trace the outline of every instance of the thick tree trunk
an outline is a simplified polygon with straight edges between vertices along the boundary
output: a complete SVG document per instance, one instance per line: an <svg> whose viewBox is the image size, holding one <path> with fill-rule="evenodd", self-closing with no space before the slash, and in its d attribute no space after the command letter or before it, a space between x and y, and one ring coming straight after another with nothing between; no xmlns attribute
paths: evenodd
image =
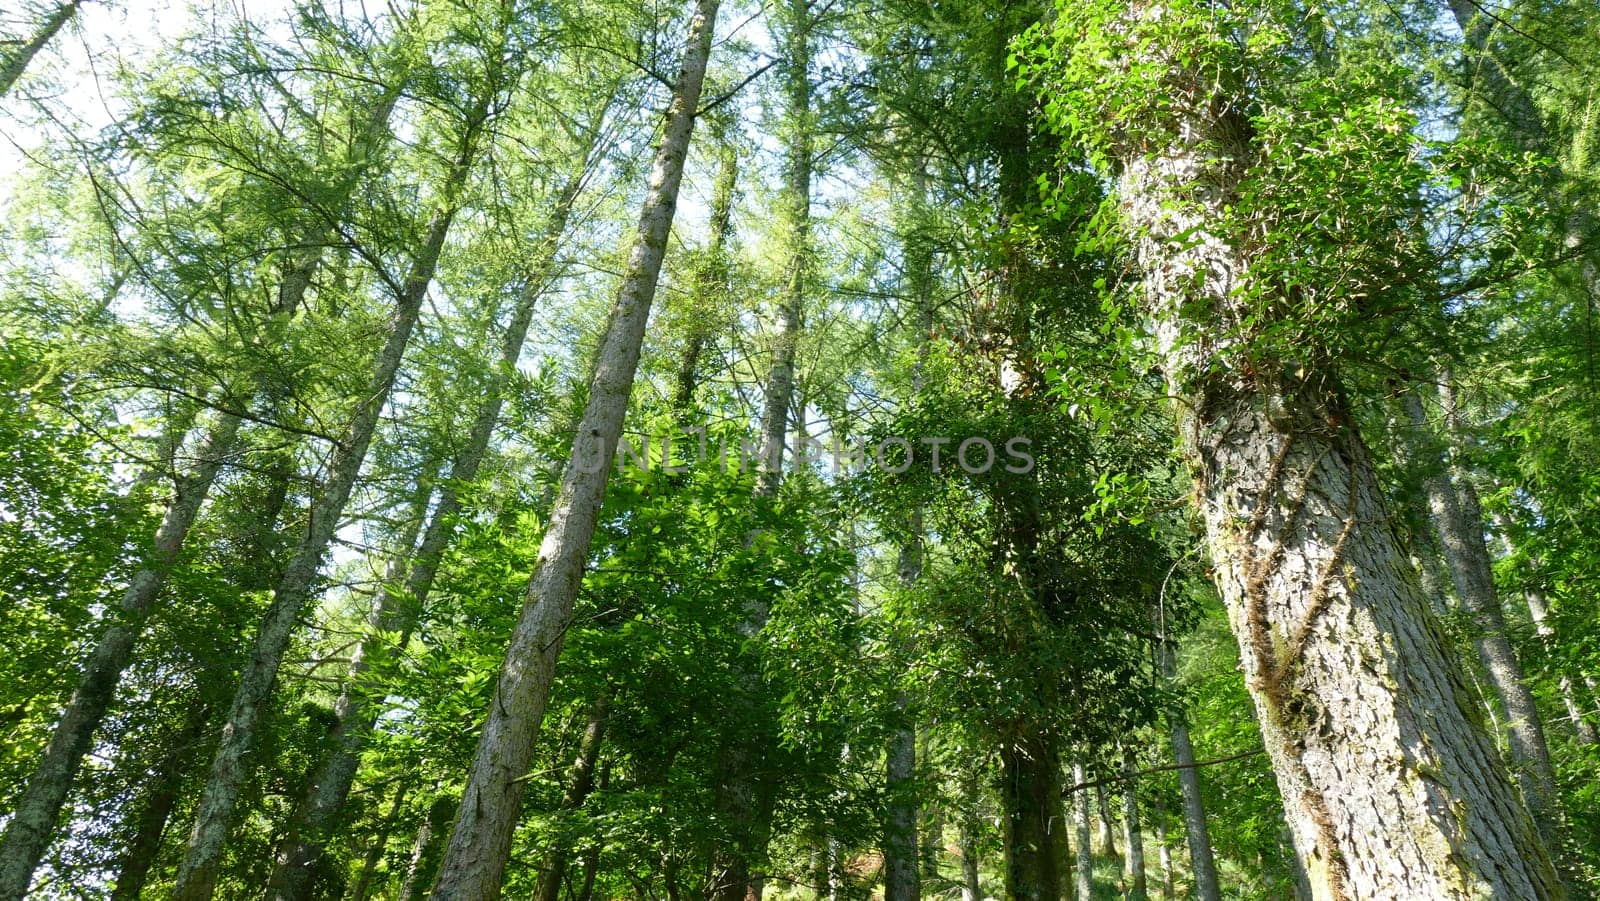
<svg viewBox="0 0 1600 901"><path fill-rule="evenodd" d="M1443 446L1430 427L1419 393L1414 388L1405 392L1403 403L1413 433L1414 455L1422 471L1430 518L1459 601L1474 623L1474 643L1490 684L1504 714L1510 753L1526 802L1548 848L1558 846L1560 830L1559 801L1540 714L1509 639L1484 538L1481 511L1475 491L1467 480L1450 469Z"/></svg>
<svg viewBox="0 0 1600 901"><path fill-rule="evenodd" d="M1196 895L1199 901L1220 901L1220 889L1214 855L1201 791L1200 772L1197 767L1184 709L1175 703L1166 713L1174 759L1183 802L1185 829ZM1170 682L1176 679L1176 664L1174 652L1161 611L1156 610L1158 662L1163 679Z"/></svg>
<svg viewBox="0 0 1600 901"><path fill-rule="evenodd" d="M1123 805L1123 826L1125 855L1124 870L1127 881L1127 898L1131 901L1148 901L1148 891L1142 831L1136 792L1135 771L1131 757L1125 754L1122 764L1123 783L1120 788Z"/></svg>
<svg viewBox="0 0 1600 901"><path fill-rule="evenodd" d="M1295 372L1281 362L1257 359L1245 370L1234 342L1251 313L1231 289L1253 263L1249 250L1232 246L1218 232L1253 158L1251 132L1236 104L1216 102L1205 77L1159 57L1144 63L1168 66L1176 99L1159 132L1142 129L1140 145L1122 147L1121 212L1137 238L1137 257L1167 379L1180 403L1178 430L1197 481L1195 496L1207 529L1215 576L1240 644L1244 672L1301 856L1319 898L1557 898L1563 893L1548 854L1474 713L1464 678L1388 520L1375 468L1330 370ZM1138 6L1133 16L1158 16L1165 6Z"/></svg>
<svg viewBox="0 0 1600 901"><path fill-rule="evenodd" d="M122 674L130 662L138 638L169 573L181 554L187 536L237 436L241 420L232 414L218 414L196 452L191 470L174 477L173 496L141 564L124 591L118 606L107 613L108 625L85 663L77 686L51 736L38 767L30 777L0 842L0 900L22 899L49 843L64 801L98 727L106 716Z"/></svg>
<svg viewBox="0 0 1600 901"><path fill-rule="evenodd" d="M519 810L523 784L594 533L611 463L620 434L667 242L712 41L718 0L698 0L690 26L684 58L640 217L637 236L595 368L588 401L578 427L557 500L481 736L433 896L454 901L476 901L498 897Z"/></svg>
<svg viewBox="0 0 1600 901"><path fill-rule="evenodd" d="M135 818L136 826L119 856L111 901L137 901L143 891L151 868L157 859L170 816L181 795L185 776L210 723L211 707L197 700L190 708L182 727L171 738L171 742L156 771L146 783Z"/></svg>
<svg viewBox="0 0 1600 901"><path fill-rule="evenodd" d="M593 789L597 764L610 707L610 687L608 686L589 713L584 733L580 741L578 754L567 774L567 784L561 804L561 810L574 811L581 809ZM565 878L571 849L564 844L559 844L548 852L534 896L537 901L558 901L561 886Z"/></svg>
<svg viewBox="0 0 1600 901"><path fill-rule="evenodd" d="M584 147L577 170L561 190L544 233L534 249L536 257L523 290L518 295L483 397L463 445L459 450L414 555L406 543L410 565L376 593L368 621L369 631L353 656L334 710L336 723L331 733L330 752L317 770L295 812L296 827L279 856L267 897L280 901L304 901L310 897L313 876L323 856L325 840L344 810L363 750L381 712L373 702L369 673L388 651L387 643L397 634L405 640L417 626L461 510L461 492L473 482L485 458L530 327L535 304L551 280L555 256L588 167L589 147Z"/></svg>
<svg viewBox="0 0 1600 901"><path fill-rule="evenodd" d="M173 895L177 901L205 901L213 895L222 853L233 819L235 806L246 776L244 758L255 743L255 729L272 691L281 661L303 610L312 597L323 556L339 524L393 385L459 204L487 116L489 97L483 96L465 122L453 163L442 188L442 204L434 215L400 293L384 340L359 404L333 452L326 479L311 508L309 524L274 593L273 600L260 623L252 651L240 679L202 797Z"/></svg>
<svg viewBox="0 0 1600 901"><path fill-rule="evenodd" d="M1054 829L1060 826L1060 764L1055 752L1046 739L1035 737L1028 740L1013 740L1001 748L1001 796L1003 808L1007 898L1016 901L1059 901L1062 892Z"/></svg>
<svg viewBox="0 0 1600 901"><path fill-rule="evenodd" d="M1090 791L1085 785L1088 780L1086 769L1081 763L1073 763L1072 776L1074 784L1079 786L1072 794L1073 817L1076 836L1076 869L1075 896L1078 901L1091 901L1093 893L1092 889L1093 875L1092 822Z"/></svg>
<svg viewBox="0 0 1600 901"><path fill-rule="evenodd" d="M4 98L24 73L34 58L56 35L75 14L85 0L70 0L57 5L38 26L32 37L25 42L0 67L0 99Z"/></svg>

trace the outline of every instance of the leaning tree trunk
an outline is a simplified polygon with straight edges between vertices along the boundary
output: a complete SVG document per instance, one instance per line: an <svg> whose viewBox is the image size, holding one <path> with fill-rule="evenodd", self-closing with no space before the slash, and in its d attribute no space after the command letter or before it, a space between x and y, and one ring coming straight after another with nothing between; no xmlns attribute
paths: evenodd
<svg viewBox="0 0 1600 901"><path fill-rule="evenodd" d="M245 757L255 744L255 729L271 695L279 667L300 616L312 596L323 557L338 526L391 391L450 228L486 122L490 100L487 90L467 117L442 192L442 201L427 229L426 236L399 293L387 333L357 407L332 454L327 477L311 508L309 524L274 593L273 600L260 623L252 652L242 672L204 790L174 892L176 901L205 901L213 895L223 849L245 777Z"/></svg>
<svg viewBox="0 0 1600 901"><path fill-rule="evenodd" d="M567 783L560 809L564 811L576 811L581 809L589 796L595 783L595 772L610 707L612 688L608 685L592 707L579 746L578 754L567 774ZM534 895L535 901L558 901L562 884L566 877L571 847L565 843L559 843L548 852Z"/></svg>
<svg viewBox="0 0 1600 901"><path fill-rule="evenodd" d="M1563 703L1580 744L1600 744L1600 734L1587 718L1587 713L1581 703L1571 678L1563 672L1559 675L1558 684ZM1548 602L1540 589L1530 587L1524 590L1524 598L1529 610L1530 618L1541 641L1551 643L1554 639L1554 627L1548 622L1549 614Z"/></svg>
<svg viewBox="0 0 1600 901"><path fill-rule="evenodd" d="M156 771L146 783L134 818L135 828L118 858L111 901L137 901L143 891L151 869L158 856L169 819L181 795L185 777L210 724L211 706L197 699L189 709L182 727L173 735Z"/></svg>
<svg viewBox="0 0 1600 901"><path fill-rule="evenodd" d="M1243 669L1301 858L1320 898L1557 898L1564 894L1547 851L1499 761L1491 738L1475 716L1462 672L1391 526L1376 470L1328 363L1298 373L1283 361L1255 358L1245 367L1237 336L1248 332L1256 306L1232 290L1252 268L1254 247L1234 246L1217 225L1229 221L1257 148L1239 98L1217 97L1211 80L1178 57L1164 57L1159 42L1147 46L1138 64L1164 70L1171 99L1149 128L1110 136L1111 150L1123 161L1119 182L1122 214L1133 235L1158 349L1178 408L1179 433L1196 481L1195 498L1206 526L1215 577L1240 645ZM1133 7L1130 28L1156 28L1169 7L1156 3Z"/></svg>
<svg viewBox="0 0 1600 901"><path fill-rule="evenodd" d="M476 901L498 897L517 819L526 774L593 537L613 455L619 439L671 225L710 50L719 0L697 0L681 69L639 221L637 236L596 364L586 408L580 420L557 499L472 764L433 896L454 901Z"/></svg>
<svg viewBox="0 0 1600 901"><path fill-rule="evenodd" d="M711 200L709 222L709 239L702 259L694 274L688 338L675 380L673 407L681 416L691 409L699 381L700 361L711 335L704 319L724 301L729 285L729 257L728 242L732 233L732 216L734 195L738 177L738 148L726 134L727 126L720 120L715 120L714 139L719 163Z"/></svg>
<svg viewBox="0 0 1600 901"><path fill-rule="evenodd" d="M400 901L418 901L426 895L428 885L433 879L438 867L442 841L447 835L457 802L447 797L440 797L431 805L427 817L420 826L413 842L405 877L396 898Z"/></svg>
<svg viewBox="0 0 1600 901"><path fill-rule="evenodd" d="M353 655L335 708L328 755L318 767L294 815L295 825L279 854L268 895L276 901L304 901L310 897L314 876L325 852L325 843L345 808L363 750L381 711L371 700L374 690L369 673L388 651L387 641L399 634L402 644L416 627L429 598L440 563L455 530L462 503L461 492L475 480L495 430L529 330L536 301L551 281L556 252L587 170L590 148L584 147L579 167L562 189L535 252L537 257L514 307L490 379L463 446L459 450L414 555L406 542L411 565L377 591L368 620L369 630Z"/></svg>
<svg viewBox="0 0 1600 901"><path fill-rule="evenodd" d="M16 52L0 68L0 99L4 98L24 73L33 59L55 36L74 15L85 0L69 0L56 6L39 25L33 36L20 46Z"/></svg>
<svg viewBox="0 0 1600 901"><path fill-rule="evenodd" d="M34 872L49 844L60 810L98 727L106 715L122 675L131 660L137 640L168 575L183 550L185 540L238 433L241 419L232 413L219 414L195 454L195 463L188 472L174 477L174 493L150 547L122 595L120 605L106 617L111 620L84 666L79 682L51 736L38 767L30 777L0 842L0 900L18 901L26 894Z"/></svg>
<svg viewBox="0 0 1600 901"><path fill-rule="evenodd" d="M1001 750L1001 794L1005 851L1007 898L1016 901L1058 901L1061 897L1061 879L1055 830L1059 824L1060 770L1059 760L1048 739L1041 736L1011 739Z"/></svg>
<svg viewBox="0 0 1600 901"><path fill-rule="evenodd" d="M1411 428L1416 462L1422 470L1429 515L1460 603L1474 624L1473 641L1493 691L1504 713L1510 753L1526 802L1548 848L1559 845L1560 817L1555 778L1540 716L1522 668L1509 639L1484 539L1480 505L1475 491L1458 473L1453 477L1443 446L1431 429L1420 396L1414 388L1406 391L1403 401Z"/></svg>
<svg viewBox="0 0 1600 901"><path fill-rule="evenodd" d="M1196 896L1201 901L1220 901L1220 887L1201 789L1199 768L1196 764L1185 711L1180 704L1175 703L1165 711L1182 799L1186 835ZM1162 678L1169 683L1176 679L1177 672L1174 652L1162 612L1158 609L1156 613L1158 663Z"/></svg>
<svg viewBox="0 0 1600 901"><path fill-rule="evenodd" d="M355 885L351 891L350 897L355 901L365 901L369 897L378 867L381 862L391 835L403 809L404 803L412 785L403 778L397 786L389 807L388 813L384 816L371 840Z"/></svg>

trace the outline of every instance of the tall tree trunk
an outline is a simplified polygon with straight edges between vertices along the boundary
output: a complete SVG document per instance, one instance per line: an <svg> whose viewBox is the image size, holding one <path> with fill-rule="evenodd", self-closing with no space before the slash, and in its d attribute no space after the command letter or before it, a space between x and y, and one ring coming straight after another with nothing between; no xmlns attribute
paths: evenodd
<svg viewBox="0 0 1600 901"><path fill-rule="evenodd" d="M587 404L578 426L560 490L472 764L433 897L461 901L495 898L499 892L517 818L526 774L596 525L612 457L619 439L671 225L710 50L719 0L697 0L681 69L639 221L637 236L596 364Z"/></svg>
<svg viewBox="0 0 1600 901"><path fill-rule="evenodd" d="M1473 620L1475 646L1491 687L1505 715L1510 753L1526 802L1548 848L1558 846L1560 830L1559 801L1540 714L1509 639L1484 539L1482 516L1475 489L1459 472L1452 473L1443 445L1431 428L1419 394L1414 388L1405 392L1403 402L1413 435L1414 454L1422 471L1430 518L1460 603Z"/></svg>
<svg viewBox="0 0 1600 901"><path fill-rule="evenodd" d="M1092 826L1090 791L1086 784L1088 780L1085 766L1075 762L1072 767L1073 782L1077 787L1072 794L1076 843L1076 871L1075 894L1077 901L1092 901L1093 870L1094 861L1091 836Z"/></svg>
<svg viewBox="0 0 1600 901"><path fill-rule="evenodd" d="M812 168L811 87L809 78L811 14L807 0L790 0L787 11L785 92L788 106L787 140L782 198L788 245L787 282L778 313L778 329L764 388L756 499L776 499L781 486L790 407L794 400L795 360L801 326L808 265ZM770 836L770 819L777 792L773 774L760 764L767 741L752 733L734 741L723 750L716 803L720 814L731 828L732 840L715 851L716 901L760 901L763 885L752 867L765 855ZM760 675L745 664L740 667L736 704L750 712L747 722L755 719ZM753 592L746 600L742 632L752 636L760 632L770 615L765 596Z"/></svg>
<svg viewBox="0 0 1600 901"><path fill-rule="evenodd" d="M382 711L371 701L374 691L369 674L388 652L389 637L400 634L402 643L414 631L425 608L443 555L453 535L462 506L461 492L472 484L485 458L525 344L537 300L551 282L556 251L588 169L591 146L584 147L577 168L557 196L556 205L534 250L536 258L515 304L484 394L463 445L458 451L414 555L406 544L410 565L376 592L368 621L369 630L353 656L334 710L336 721L331 733L330 750L309 784L295 814L296 826L278 857L268 896L276 901L303 901L310 897L313 876L323 855L326 837L336 825L346 805L363 750Z"/></svg>
<svg viewBox="0 0 1600 901"><path fill-rule="evenodd" d="M0 99L4 98L24 73L33 59L56 35L74 15L85 0L70 0L57 5L38 26L34 34L11 55L0 68Z"/></svg>
<svg viewBox="0 0 1600 901"><path fill-rule="evenodd" d="M576 811L582 808L594 786L595 772L611 702L610 694L612 690L608 685L590 711L580 744L577 757L567 773L567 784L560 808L565 811ZM561 886L565 878L571 849L565 843L559 843L548 852L534 896L537 901L558 901Z"/></svg>
<svg viewBox="0 0 1600 901"><path fill-rule="evenodd" d="M358 405L331 456L327 479L312 505L308 527L286 568L259 626L253 649L241 675L201 801L174 892L175 901L205 901L213 895L222 853L245 776L245 756L254 747L256 726L272 693L279 667L302 611L312 597L323 556L339 524L399 370L408 343L436 269L484 128L493 90L487 87L465 119L451 166L441 190L442 198L400 291L388 330Z"/></svg>
<svg viewBox="0 0 1600 901"><path fill-rule="evenodd" d="M886 760L887 809L883 845L885 872L884 901L916 901L920 896L919 846L917 830L915 726L898 722L891 734ZM903 691L895 703L902 720L910 718L905 712L905 697Z"/></svg>
<svg viewBox="0 0 1600 901"><path fill-rule="evenodd" d="M1564 706L1580 744L1600 744L1600 734L1588 719L1584 707L1580 702L1571 678L1564 673L1559 675L1558 683ZM1541 641L1552 642L1554 638L1554 627L1548 623L1549 612L1548 604L1542 591L1536 588L1529 588L1524 591L1524 597L1529 610L1530 618Z"/></svg>
<svg viewBox="0 0 1600 901"><path fill-rule="evenodd" d="M718 167L710 206L709 237L704 257L694 276L690 332L676 378L673 401L673 410L686 411L691 409L699 382L700 359L711 336L704 323L711 310L717 307L729 286L729 257L728 242L732 234L732 210L739 169L738 149L727 134L728 126L723 119L717 118L713 136L717 153Z"/></svg>
<svg viewBox="0 0 1600 901"><path fill-rule="evenodd" d="M1257 148L1236 98L1217 97L1208 78L1152 44L1138 64L1164 67L1177 100L1161 120L1120 146L1122 215L1134 234L1146 299L1172 395L1179 398L1179 434L1197 482L1195 496L1206 526L1216 579L1240 644L1243 668L1300 853L1318 897L1557 898L1563 891L1536 829L1499 762L1491 737L1474 717L1463 675L1391 527L1377 473L1331 370L1316 367L1299 373L1281 361L1254 359L1246 372L1232 343L1253 314L1231 289L1253 264L1252 248L1232 246L1215 225L1228 220ZM1148 23L1167 8L1160 3L1138 6L1129 14Z"/></svg>
<svg viewBox="0 0 1600 901"><path fill-rule="evenodd" d="M418 901L426 895L429 885L438 869L441 845L448 833L458 802L451 797L441 797L434 801L424 822L420 825L413 843L406 874L397 897L400 901Z"/></svg>
<svg viewBox="0 0 1600 901"><path fill-rule="evenodd" d="M981 798L977 766L970 766L963 777L962 798L958 823L962 876L961 901L983 901L980 881L980 861L978 848L982 833Z"/></svg>
<svg viewBox="0 0 1600 901"><path fill-rule="evenodd" d="M1136 790L1135 769L1131 755L1125 752L1122 763L1123 782L1121 789L1123 805L1123 823L1125 858L1124 870L1128 883L1127 898L1131 901L1148 901L1148 889L1142 833Z"/></svg>
<svg viewBox="0 0 1600 901"><path fill-rule="evenodd" d="M181 795L185 776L210 723L211 707L201 700L192 704L181 728L171 737L169 745L156 771L145 784L135 818L136 826L118 858L111 901L137 901L143 891L151 868L156 861L171 813Z"/></svg>
<svg viewBox="0 0 1600 901"><path fill-rule="evenodd" d="M123 593L119 605L107 614L108 625L84 665L79 681L47 745L40 763L29 779L0 842L0 900L18 901L26 894L34 872L50 842L62 806L97 729L107 713L124 670L130 662L138 638L169 573L183 551L184 542L239 432L239 416L219 413L195 453L195 461L187 472L174 475L173 495L152 542Z"/></svg>
<svg viewBox="0 0 1600 901"><path fill-rule="evenodd" d="M1166 712L1169 732L1183 804L1185 829L1196 895L1199 901L1220 901L1220 887L1201 789L1199 768L1196 763L1187 722L1186 712L1180 704L1174 704ZM1177 675L1175 655L1163 612L1157 608L1156 613L1158 663L1163 680L1172 683Z"/></svg>
<svg viewBox="0 0 1600 901"><path fill-rule="evenodd" d="M389 839L399 818L411 786L410 782L403 779L397 785L389 809L372 838L364 858L356 883L351 892L352 901L365 901L369 897L377 870L389 843Z"/></svg>
<svg viewBox="0 0 1600 901"><path fill-rule="evenodd" d="M1058 901L1062 896L1054 830L1059 823L1060 798L1059 759L1046 738L1031 736L1026 739L1013 739L1001 748L1001 795L1003 808L1007 898L1016 901Z"/></svg>

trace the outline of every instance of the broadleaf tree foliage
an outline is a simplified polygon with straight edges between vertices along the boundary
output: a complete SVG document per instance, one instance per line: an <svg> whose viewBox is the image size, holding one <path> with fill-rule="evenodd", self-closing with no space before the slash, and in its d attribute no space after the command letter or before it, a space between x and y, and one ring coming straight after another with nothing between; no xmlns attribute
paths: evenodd
<svg viewBox="0 0 1600 901"><path fill-rule="evenodd" d="M0 898L703 899L1588 898L1600 893L1600 480L1600 180L1599 17L1586 5L1119 1L591 0L197 3L38 0L0 15L0 736Z"/></svg>

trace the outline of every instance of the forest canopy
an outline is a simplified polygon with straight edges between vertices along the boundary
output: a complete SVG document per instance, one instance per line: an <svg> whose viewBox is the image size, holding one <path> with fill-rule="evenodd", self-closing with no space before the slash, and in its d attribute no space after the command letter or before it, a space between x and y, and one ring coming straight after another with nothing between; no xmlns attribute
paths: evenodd
<svg viewBox="0 0 1600 901"><path fill-rule="evenodd" d="M203 2L21 0L0 17L0 899L599 901L1257 899L1600 898L1600 444L1596 308L1600 301L1600 16L1590 2L1202 0L451 0Z"/></svg>

